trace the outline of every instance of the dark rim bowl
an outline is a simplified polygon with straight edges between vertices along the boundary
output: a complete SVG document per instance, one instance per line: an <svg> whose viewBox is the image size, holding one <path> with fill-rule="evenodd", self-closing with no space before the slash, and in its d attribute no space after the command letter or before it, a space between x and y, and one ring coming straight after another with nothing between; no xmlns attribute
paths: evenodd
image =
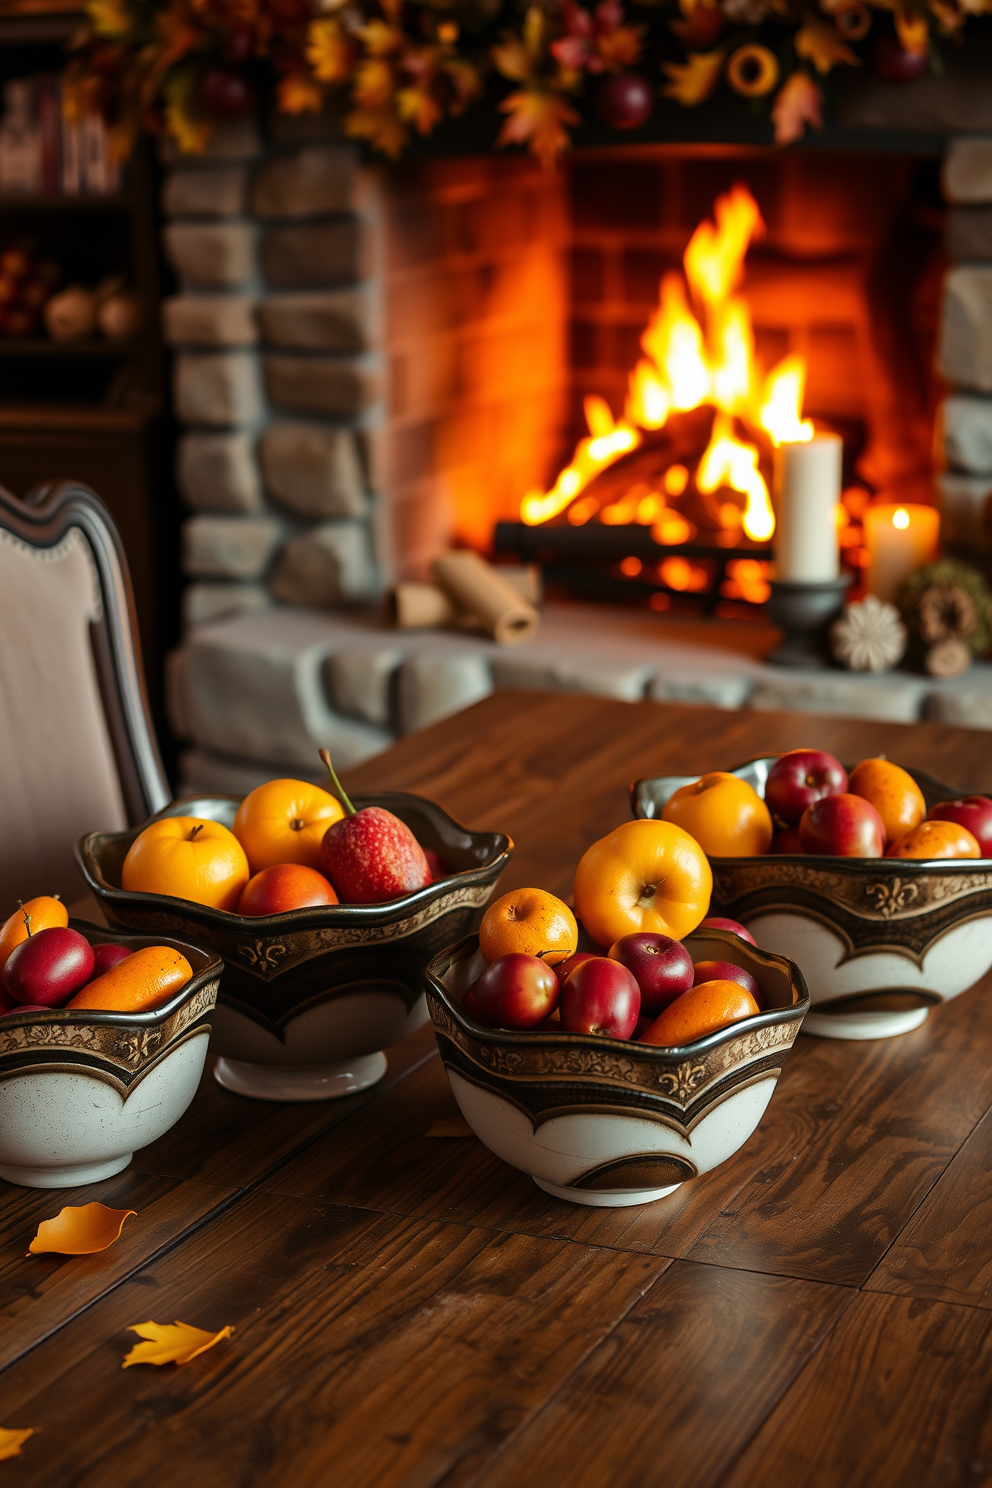
<svg viewBox="0 0 992 1488"><path fill-rule="evenodd" d="M731 933L706 929L686 937L685 944L696 959L710 958L731 961L752 972L766 997L773 996L776 1004L754 1016L684 1046L664 1048L592 1035L504 1030L483 1026L465 1014L460 1001L464 986L449 992L442 978L460 963L469 962L478 949L478 936L468 936L433 958L426 971L427 1000L444 1066L469 1084L498 1095L525 1114L534 1130L555 1116L593 1113L611 1118L638 1117L659 1123L690 1142L692 1131L709 1111L745 1087L778 1074L810 1003L802 971L786 958L754 948ZM594 1165L569 1182L575 1188L610 1190L631 1185L646 1190L680 1182L705 1170L686 1158L634 1152ZM744 1131L735 1145L745 1142L751 1129ZM514 1165L530 1170L523 1159Z"/></svg>

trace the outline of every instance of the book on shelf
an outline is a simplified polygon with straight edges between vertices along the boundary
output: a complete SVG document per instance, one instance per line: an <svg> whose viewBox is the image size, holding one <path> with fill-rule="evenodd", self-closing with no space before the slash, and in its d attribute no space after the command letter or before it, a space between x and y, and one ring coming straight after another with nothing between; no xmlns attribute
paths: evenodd
<svg viewBox="0 0 992 1488"><path fill-rule="evenodd" d="M92 113L77 121L69 110L61 78L52 72L28 78L7 79L3 87L3 114L0 120L0 195L110 195L121 191L121 169L111 150L108 132L101 116Z"/></svg>

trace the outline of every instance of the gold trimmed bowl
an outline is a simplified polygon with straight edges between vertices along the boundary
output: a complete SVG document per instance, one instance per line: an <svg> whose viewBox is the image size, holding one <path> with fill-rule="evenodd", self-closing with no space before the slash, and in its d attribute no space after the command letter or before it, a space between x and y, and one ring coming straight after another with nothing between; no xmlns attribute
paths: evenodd
<svg viewBox="0 0 992 1488"><path fill-rule="evenodd" d="M621 1207L652 1202L725 1161L746 1142L760 1121L810 1002L801 971L784 957L756 949L726 931L697 931L684 941L693 958L731 961L752 973L762 990L763 1012L682 1047L670 1049L593 1035L493 1029L477 1023L462 1010L463 994L486 966L474 934L437 955L426 970L427 1000L440 1052L456 1103L477 1137L501 1159L530 1175L543 1191L574 1203L599 1207Z"/></svg>
<svg viewBox="0 0 992 1488"><path fill-rule="evenodd" d="M214 1072L220 1084L241 1094L271 1100L314 1100L344 1096L374 1084L386 1071L385 1050L428 1021L422 986L425 965L443 946L474 928L512 854L512 841L502 833L468 832L431 801L405 793L354 797L356 806L381 805L403 819L423 845L434 850L451 866L452 874L400 899L381 904L320 906L267 917L248 918L168 896L123 891L120 874L129 846L141 829L87 835L76 852L87 883L113 927L188 936L223 957L224 966L211 1046L220 1057ZM240 800L230 796L204 796L173 802L154 818L190 814L232 825Z"/></svg>
<svg viewBox="0 0 992 1488"><path fill-rule="evenodd" d="M60 1008L0 1016L0 1176L13 1184L38 1188L57 1188L87 1184L109 1178L127 1166L135 1151L158 1139L176 1123L191 1103L203 1071L222 967L219 958L185 941L158 935L124 935L75 920L69 923L94 945L113 941L134 950L150 945L168 944L183 953L193 969L192 979L157 1010L136 1014Z"/></svg>
<svg viewBox="0 0 992 1488"><path fill-rule="evenodd" d="M811 1011L804 1023L804 1032L841 1039L870 1039L896 1036L921 1026L931 1008L966 991L992 967L992 859L930 860L865 859L799 854L713 858L713 912L745 923L760 945L799 962L810 986ZM660 817L665 802L678 789L698 776L642 778L630 788L634 817ZM928 805L969 794L941 784L925 773L909 769ZM778 755L752 760L732 770L763 796L768 774Z"/></svg>

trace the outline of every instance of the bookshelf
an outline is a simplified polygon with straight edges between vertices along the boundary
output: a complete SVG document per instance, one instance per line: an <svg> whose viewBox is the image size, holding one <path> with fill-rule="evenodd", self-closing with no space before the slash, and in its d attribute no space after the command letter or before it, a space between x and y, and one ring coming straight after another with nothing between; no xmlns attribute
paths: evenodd
<svg viewBox="0 0 992 1488"><path fill-rule="evenodd" d="M125 167L121 189L105 194L43 191L21 194L0 189L0 250L29 241L39 257L58 263L64 284L79 283L91 288L117 274L141 302L141 329L131 340L114 342L95 335L83 341L53 342L41 326L24 340L0 335L0 482L20 497L42 482L72 477L92 486L109 507L122 536L133 578L152 701L161 733L164 725L159 681L164 653L179 637L179 511L171 476L171 431L165 394L167 365L159 330L159 308L165 271L161 260L157 214L157 164L148 141ZM79 9L68 8L65 0L0 0L0 90L10 80L58 74L65 63L64 44L83 20Z"/></svg>

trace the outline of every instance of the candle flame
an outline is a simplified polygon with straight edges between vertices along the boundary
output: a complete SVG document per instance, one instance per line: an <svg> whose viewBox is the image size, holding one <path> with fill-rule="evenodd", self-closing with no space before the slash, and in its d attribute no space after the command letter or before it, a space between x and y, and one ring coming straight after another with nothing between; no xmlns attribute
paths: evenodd
<svg viewBox="0 0 992 1488"><path fill-rule="evenodd" d="M910 523L910 518L909 514L905 509L900 507L892 514L892 525L896 528L903 530L909 527Z"/></svg>

